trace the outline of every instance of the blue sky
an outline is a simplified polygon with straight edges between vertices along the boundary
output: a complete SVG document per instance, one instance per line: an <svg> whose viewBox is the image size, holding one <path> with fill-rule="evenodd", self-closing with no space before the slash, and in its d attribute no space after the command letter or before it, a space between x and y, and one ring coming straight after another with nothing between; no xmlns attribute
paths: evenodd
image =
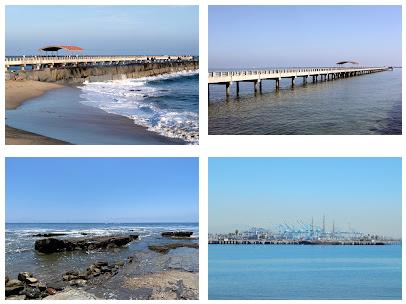
<svg viewBox="0 0 406 304"><path fill-rule="evenodd" d="M297 225L297 219L310 224L312 216L315 224L321 226L324 213L326 217L326 228L331 229L332 221L335 220L336 229L346 230L350 228L365 233L375 233L397 237L401 235L401 158L396 158L209 158L209 232L231 232L237 229L245 229L251 227L270 228L285 223Z"/></svg>
<svg viewBox="0 0 406 304"><path fill-rule="evenodd" d="M84 54L112 54L116 55L123 54L185 54L198 55L198 33L199 29L198 6L135 6L6 6L6 55L20 55L37 54L37 50L41 47L52 44L69 45L77 45L85 49Z"/></svg>
<svg viewBox="0 0 406 304"><path fill-rule="evenodd" d="M198 222L198 158L6 158L6 222L104 222Z"/></svg>
<svg viewBox="0 0 406 304"><path fill-rule="evenodd" d="M337 61L344 60L354 60L365 66L390 65L401 66L401 6L209 6L209 68L250 68L291 66L334 66Z"/></svg>

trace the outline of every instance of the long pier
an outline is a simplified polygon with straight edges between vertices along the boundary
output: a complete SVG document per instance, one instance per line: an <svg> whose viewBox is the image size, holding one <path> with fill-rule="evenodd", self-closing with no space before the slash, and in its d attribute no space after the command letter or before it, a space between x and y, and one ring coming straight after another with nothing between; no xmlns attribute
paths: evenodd
<svg viewBox="0 0 406 304"><path fill-rule="evenodd" d="M241 82L252 82L254 91L255 93L259 92L262 93L262 82L266 80L275 81L275 87L277 91L280 86L280 79L291 79L291 86L294 87L296 78L303 78L303 84L307 83L309 77L312 77L312 82L335 80L339 78L347 78L362 75L391 70L391 67L350 67L346 68L342 67L321 67L319 68L306 68L284 69L260 70L235 71L219 72L210 72L208 75L208 84L210 89L210 85L225 85L226 91L226 96L230 96L232 84L236 83L236 93L238 97L240 91L239 84Z"/></svg>
<svg viewBox="0 0 406 304"><path fill-rule="evenodd" d="M333 240L319 241L297 240L209 240L208 244L217 245L361 245L359 246L366 245L397 245L402 243L398 240L382 241L362 240Z"/></svg>
<svg viewBox="0 0 406 304"><path fill-rule="evenodd" d="M171 55L149 56L141 55L143 56L30 56L8 57L5 58L5 68L7 72L13 67L24 70L29 67L33 70L40 70L46 68L71 67L105 65L123 65L135 63L155 63L170 62L191 61L195 60L193 56L176 56Z"/></svg>

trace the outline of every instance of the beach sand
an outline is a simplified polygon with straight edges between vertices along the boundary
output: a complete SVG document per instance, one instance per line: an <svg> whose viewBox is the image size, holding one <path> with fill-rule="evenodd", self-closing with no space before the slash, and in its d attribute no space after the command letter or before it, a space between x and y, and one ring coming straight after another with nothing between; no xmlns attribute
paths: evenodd
<svg viewBox="0 0 406 304"><path fill-rule="evenodd" d="M25 101L29 99L43 95L47 91L63 87L63 85L36 81L25 80L23 81L11 80L5 82L5 106L6 110L10 110L15 109L21 105ZM69 144L69 143L22 130L10 127L6 125L5 132L5 143L8 145L48 145Z"/></svg>
<svg viewBox="0 0 406 304"><path fill-rule="evenodd" d="M5 96L6 102L5 102L7 110L11 109L15 109L22 104L25 100L40 96L46 92L50 90L59 88L63 87L63 85L52 83L43 82L27 80L21 81L14 80L10 80L5 82Z"/></svg>

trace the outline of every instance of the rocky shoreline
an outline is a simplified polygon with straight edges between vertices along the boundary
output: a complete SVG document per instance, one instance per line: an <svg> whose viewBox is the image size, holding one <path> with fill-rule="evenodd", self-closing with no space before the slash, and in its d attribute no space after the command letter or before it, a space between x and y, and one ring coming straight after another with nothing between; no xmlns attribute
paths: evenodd
<svg viewBox="0 0 406 304"><path fill-rule="evenodd" d="M39 278L28 272L21 272L17 275L17 279L10 279L7 275L5 279L5 300L18 300L45 299L49 300L64 299L99 299L94 294L87 292L96 286L102 286L122 271L125 275L125 269L135 262L143 261L137 253L126 258L115 262L101 261L94 262L85 269L66 271L60 275L60 280L56 279L51 283L45 283ZM124 288L142 289L148 287L150 299L198 299L198 273L184 271L163 269L165 271L132 277L124 276L125 280L123 284ZM62 232L36 234L32 237L46 237L35 242L35 249L38 254L51 254L63 251L117 249L133 241L138 239L138 235L99 237L86 237L62 239L57 239L53 236L64 236ZM148 249L161 255L167 254L170 250L182 247L199 249L198 243L171 243L159 245L149 245ZM160 235L182 235L183 239L186 234L190 236L194 233L184 232L172 232L168 234L164 232Z"/></svg>

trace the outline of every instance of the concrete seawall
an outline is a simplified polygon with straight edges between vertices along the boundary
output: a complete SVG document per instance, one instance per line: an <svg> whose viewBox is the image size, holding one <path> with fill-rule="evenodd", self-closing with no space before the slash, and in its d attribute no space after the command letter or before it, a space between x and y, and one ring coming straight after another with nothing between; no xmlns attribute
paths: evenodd
<svg viewBox="0 0 406 304"><path fill-rule="evenodd" d="M119 80L129 78L138 78L145 77L190 70L195 70L199 68L199 63L196 61L192 61L188 62L149 63L106 66L69 67L49 69L49 68L41 70L7 71L5 76L6 80L12 80L16 79L23 80L31 80L47 82L70 83L81 83L85 81L95 82L96 81L100 81Z"/></svg>

